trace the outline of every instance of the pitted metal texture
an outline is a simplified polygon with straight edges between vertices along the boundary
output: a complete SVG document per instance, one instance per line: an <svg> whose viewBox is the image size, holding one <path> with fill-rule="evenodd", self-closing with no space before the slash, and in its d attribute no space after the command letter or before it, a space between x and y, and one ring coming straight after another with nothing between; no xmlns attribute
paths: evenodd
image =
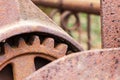
<svg viewBox="0 0 120 80"><path fill-rule="evenodd" d="M120 4L119 6L120 2L119 0L112 1L114 0L102 0L102 17L101 15L102 19L102 42L103 48L115 48L120 47L120 24L119 26L120 20Z"/></svg>
<svg viewBox="0 0 120 80"><path fill-rule="evenodd" d="M47 65L37 71L24 80L120 80L120 48L115 48L117 49L111 49L99 50L91 51L79 52L76 54L72 54L68 56L62 58Z"/></svg>

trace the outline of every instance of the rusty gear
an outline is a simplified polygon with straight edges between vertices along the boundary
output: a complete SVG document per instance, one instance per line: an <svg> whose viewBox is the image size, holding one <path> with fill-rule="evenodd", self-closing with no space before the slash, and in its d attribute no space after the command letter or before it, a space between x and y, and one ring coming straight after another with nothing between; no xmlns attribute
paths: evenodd
<svg viewBox="0 0 120 80"><path fill-rule="evenodd" d="M46 59L52 61L63 56L65 56L67 51L68 47L67 45L62 43L57 45L58 46L54 46L55 44L55 42L53 38L46 38L41 44L41 42L38 36L34 36L30 39L29 43L32 43L28 45L23 38L20 38L18 47L15 48L10 46L8 43L5 43L4 48L5 54L1 56L0 57L0 70L1 70L8 64L12 64L13 68L13 72L14 78L16 80L21 80L35 71L34 59L37 57L41 57ZM4 76L0 76L2 79L3 77Z"/></svg>
<svg viewBox="0 0 120 80"><path fill-rule="evenodd" d="M0 27L0 46L2 46L0 50L3 50L0 52L4 52L4 54L0 53L0 79L5 80L7 79L3 79L9 77L8 72L11 70L6 70L6 66L10 64L12 69L14 69L10 71L13 73L14 78L9 79L9 78L6 80L20 80L24 78L35 71L34 58L39 57L45 58L46 59L50 61L54 60L63 56L66 54L69 54L69 50L73 50L73 52L82 51L83 49L79 44L78 42L77 42L73 39L64 31L58 26L49 18L37 7L33 4L31 0L0 0L0 5L1 5L0 9L1 11L0 16L1 14L0 22L1 20ZM46 37L42 36L46 40L41 40L41 37L33 37L31 41L31 38L30 41L26 41L26 39L18 35L33 34L31 33L36 33L39 35L43 34L44 35L48 34L47 35ZM23 39L19 39L18 45L13 47L10 38L16 36L18 36L22 38ZM54 44L54 40L56 40L56 41ZM51 37L52 38L47 38L47 37ZM25 43L28 42L29 42L29 44ZM60 43L64 42L63 43L63 44ZM16 43L18 42L13 42ZM3 47L4 44L4 49ZM45 60L40 60L43 61ZM39 40L39 39L40 38L40 41Z"/></svg>

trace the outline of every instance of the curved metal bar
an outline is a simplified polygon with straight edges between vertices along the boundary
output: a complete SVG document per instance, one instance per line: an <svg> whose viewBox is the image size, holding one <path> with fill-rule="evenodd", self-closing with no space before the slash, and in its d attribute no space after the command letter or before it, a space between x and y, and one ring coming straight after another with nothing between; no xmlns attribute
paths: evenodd
<svg viewBox="0 0 120 80"><path fill-rule="evenodd" d="M62 3L60 2L61 0L32 0L35 4L44 6L56 8L60 8L64 10L77 11L89 13L96 14L100 14L100 0L74 0L76 1L70 0L62 0Z"/></svg>
<svg viewBox="0 0 120 80"><path fill-rule="evenodd" d="M68 31L71 30L69 31L73 30L77 30L77 29L80 25L79 15L78 17L77 13L74 13L67 11L63 13L61 17L61 20L63 29L66 29L64 30ZM68 21L71 15L75 15L74 16L76 20L76 22L72 25L74 26L70 28L66 26L68 26Z"/></svg>

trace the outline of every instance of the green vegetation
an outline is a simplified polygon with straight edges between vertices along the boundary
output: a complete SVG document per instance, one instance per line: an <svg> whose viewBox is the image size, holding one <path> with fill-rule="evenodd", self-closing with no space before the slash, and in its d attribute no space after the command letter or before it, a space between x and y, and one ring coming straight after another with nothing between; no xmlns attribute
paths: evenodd
<svg viewBox="0 0 120 80"><path fill-rule="evenodd" d="M96 15L91 15L91 33L92 41L91 39L92 43L91 41L92 47L92 49L100 49L101 47L101 29L100 16ZM79 41L80 43L84 48L85 49L87 49L87 14L83 13L80 13L79 15L81 23L81 29L82 27L81 32L81 41ZM69 20L69 23L67 27L72 27L75 21L75 20L74 16L71 16ZM60 14L59 13L54 16L54 20L59 26L60 22ZM73 37L74 38L77 40L78 40L79 33L75 31L74 31L71 33ZM51 11L51 9L46 8L48 9L42 7L41 9L46 13L49 14Z"/></svg>
<svg viewBox="0 0 120 80"><path fill-rule="evenodd" d="M92 46L92 50L93 49L101 48L101 22L100 24L101 20L100 22L100 16L95 15L91 15L91 33L92 41L91 39L92 43L91 41ZM87 35L86 31L87 25L87 14L84 14L84 13L80 15L82 30L82 42L84 43L81 43L86 49L87 47L85 43L87 42L87 36L85 35Z"/></svg>

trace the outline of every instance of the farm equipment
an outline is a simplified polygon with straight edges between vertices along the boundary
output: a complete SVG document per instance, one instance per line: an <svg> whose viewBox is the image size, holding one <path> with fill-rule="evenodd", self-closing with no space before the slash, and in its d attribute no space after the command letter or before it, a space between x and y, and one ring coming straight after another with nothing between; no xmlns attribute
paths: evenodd
<svg viewBox="0 0 120 80"><path fill-rule="evenodd" d="M119 78L120 72L120 54L119 41L120 43L119 36L119 30L120 32L118 21L119 23L119 5L120 1L116 1L108 0L104 1L104 0L101 1L102 13L102 41L103 49L97 50L84 51L83 47L75 40L65 32L62 28L58 26L45 14L34 4L43 4L43 5L48 2L48 7L52 4L57 4L57 6L53 5L53 7L59 7L59 5L64 5L61 3L67 3L68 0L64 1L59 4L61 0L48 0L50 1L44 0L9 0L0 0L0 35L0 80L120 80L120 76ZM92 7L87 6L84 11L84 5L79 6L82 8L78 8L78 10L89 13L99 14L100 10L99 11L100 8L97 2L93 0L93 2L85 2L84 1L85 5L90 4L91 6ZM66 4L61 8L72 10L73 9ZM74 7L76 7L80 4L75 4ZM88 25L90 29L89 23L88 21ZM87 10L91 8L91 13L90 10ZM109 6L112 4L114 6ZM90 45L90 43L87 44Z"/></svg>

